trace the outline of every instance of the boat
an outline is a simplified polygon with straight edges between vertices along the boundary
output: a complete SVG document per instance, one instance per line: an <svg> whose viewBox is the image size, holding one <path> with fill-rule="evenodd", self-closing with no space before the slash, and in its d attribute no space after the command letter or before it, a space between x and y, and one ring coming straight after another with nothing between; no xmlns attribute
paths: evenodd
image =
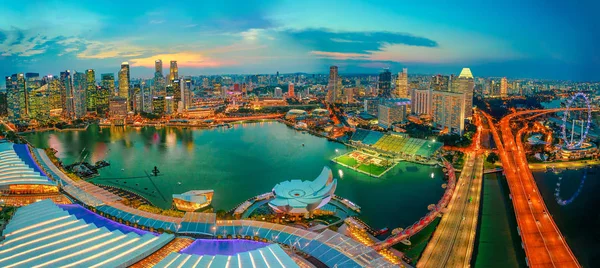
<svg viewBox="0 0 600 268"><path fill-rule="evenodd" d="M386 227L384 228L379 230L374 233L374 236L378 236L386 233L390 230Z"/></svg>
<svg viewBox="0 0 600 268"><path fill-rule="evenodd" d="M399 242L401 243L408 246L412 245L413 244L409 241L411 240L405 239Z"/></svg>

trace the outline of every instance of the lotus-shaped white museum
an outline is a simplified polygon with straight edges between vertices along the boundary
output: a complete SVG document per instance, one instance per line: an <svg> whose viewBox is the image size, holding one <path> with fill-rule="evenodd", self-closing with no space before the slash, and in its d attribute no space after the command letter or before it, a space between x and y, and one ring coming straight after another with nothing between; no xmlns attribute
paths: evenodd
<svg viewBox="0 0 600 268"><path fill-rule="evenodd" d="M337 180L333 178L332 172L330 168L324 167L320 175L313 181L292 180L279 183L273 189L274 199L269 202L269 206L279 213L294 214L302 214L311 213L315 210L323 206L329 202L334 192L337 185Z"/></svg>

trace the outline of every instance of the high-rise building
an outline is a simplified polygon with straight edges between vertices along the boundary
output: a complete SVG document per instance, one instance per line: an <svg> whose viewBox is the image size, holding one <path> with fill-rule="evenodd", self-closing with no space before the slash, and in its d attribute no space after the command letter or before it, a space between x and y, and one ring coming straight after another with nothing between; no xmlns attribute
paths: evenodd
<svg viewBox="0 0 600 268"><path fill-rule="evenodd" d="M95 72L93 69L89 69L87 70L86 71L86 92L85 96L86 100L86 110L92 112L96 112L97 92L97 87L95 77Z"/></svg>
<svg viewBox="0 0 600 268"><path fill-rule="evenodd" d="M177 61L171 61L170 63L170 67L169 82L174 81L172 80L178 79L179 75L178 74L178 70Z"/></svg>
<svg viewBox="0 0 600 268"><path fill-rule="evenodd" d="M3 92L0 92L0 116L7 116L8 113L8 109L7 94Z"/></svg>
<svg viewBox="0 0 600 268"><path fill-rule="evenodd" d="M163 64L161 59L159 59L155 61L155 73L157 73L161 75L159 76L163 76Z"/></svg>
<svg viewBox="0 0 600 268"><path fill-rule="evenodd" d="M396 81L396 96L399 98L409 98L408 85L408 79L407 68L403 68L402 72L398 74Z"/></svg>
<svg viewBox="0 0 600 268"><path fill-rule="evenodd" d="M101 87L109 91L110 96L114 96L117 94L115 90L115 78L113 73L103 73L105 74L101 74Z"/></svg>
<svg viewBox="0 0 600 268"><path fill-rule="evenodd" d="M107 87L102 86L97 89L96 108L96 113L99 115L103 116L107 116L109 112L110 104L110 98L114 97L114 75L113 77L113 84L112 82L113 89L105 88Z"/></svg>
<svg viewBox="0 0 600 268"><path fill-rule="evenodd" d="M74 100L73 98L74 106L74 114L75 118L80 118L86 115L86 98L87 82L87 78L85 73L76 72L73 76L73 88L74 96L73 94Z"/></svg>
<svg viewBox="0 0 600 268"><path fill-rule="evenodd" d="M118 94L119 97L127 99L128 107L128 111L132 110L131 109L130 98L130 67L128 63L129 62L124 62L121 64L121 68L118 75L119 80L118 83L119 87Z"/></svg>
<svg viewBox="0 0 600 268"><path fill-rule="evenodd" d="M364 112L373 116L377 116L378 114L378 107L380 103L380 99L378 98L372 97L370 98L365 98L364 101Z"/></svg>
<svg viewBox="0 0 600 268"><path fill-rule="evenodd" d="M283 93L281 88L280 87L276 87L274 90L274 93L273 97L276 98L281 98L283 97Z"/></svg>
<svg viewBox="0 0 600 268"><path fill-rule="evenodd" d="M432 118L434 126L440 129L446 129L450 132L462 135L464 130L465 112L465 93L442 91L432 91L432 102L431 106L432 112Z"/></svg>
<svg viewBox="0 0 600 268"><path fill-rule="evenodd" d="M343 91L343 101L345 104L352 103L354 100L354 93L355 89L353 88L344 88Z"/></svg>
<svg viewBox="0 0 600 268"><path fill-rule="evenodd" d="M154 94L159 95L165 95L165 79L163 75L163 64L161 59L155 61L155 67L154 82L153 80L154 86Z"/></svg>
<svg viewBox="0 0 600 268"><path fill-rule="evenodd" d="M379 104L378 109L378 120L380 126L386 129L391 127L394 123L398 123L402 122L406 120L407 108L410 104L410 100L406 99L385 99Z"/></svg>
<svg viewBox="0 0 600 268"><path fill-rule="evenodd" d="M432 90L433 89L414 89L411 93L411 113L418 115L426 114L427 115L431 115Z"/></svg>
<svg viewBox="0 0 600 268"><path fill-rule="evenodd" d="M288 97L295 97L294 89L294 85L293 83L289 83L288 86Z"/></svg>
<svg viewBox="0 0 600 268"><path fill-rule="evenodd" d="M433 90L440 91L449 91L450 89L450 77L448 76L437 75L432 77L431 81L430 86Z"/></svg>
<svg viewBox="0 0 600 268"><path fill-rule="evenodd" d="M452 80L452 87L451 91L459 93L464 93L465 97L465 110L464 114L466 119L472 119L473 100L474 90L475 85L474 78L469 68L463 68L460 73L458 77Z"/></svg>
<svg viewBox="0 0 600 268"><path fill-rule="evenodd" d="M29 119L34 119L40 124L45 124L49 120L50 116L50 104L48 100L48 91L49 83L42 86L29 92L30 109L29 114Z"/></svg>
<svg viewBox="0 0 600 268"><path fill-rule="evenodd" d="M342 91L342 83L340 77L339 79L338 71L338 67L336 66L330 66L329 79L327 87L327 102L332 103L338 103L342 102L342 97L341 99Z"/></svg>
<svg viewBox="0 0 600 268"><path fill-rule="evenodd" d="M165 113L165 97L163 96L154 96L152 100L153 114L159 116L163 116Z"/></svg>
<svg viewBox="0 0 600 268"><path fill-rule="evenodd" d="M391 73L388 69L384 69L382 73L379 74L378 87L379 93L378 95L383 98L391 98L391 81L392 77Z"/></svg>
<svg viewBox="0 0 600 268"><path fill-rule="evenodd" d="M501 79L500 86L500 93L501 97L506 97L508 94L508 82L506 77L504 77Z"/></svg>
<svg viewBox="0 0 600 268"><path fill-rule="evenodd" d="M60 75L61 82L64 86L64 94L60 97L63 102L63 117L67 119L74 119L75 115L75 98L74 85L73 76L70 70L66 70L65 72L61 72Z"/></svg>
<svg viewBox="0 0 600 268"><path fill-rule="evenodd" d="M8 105L7 109L8 115L8 119L11 121L17 121L26 119L28 115L28 97L26 85L26 80L24 74L20 73L21 74L14 74L6 77L7 97L7 101Z"/></svg>
<svg viewBox="0 0 600 268"><path fill-rule="evenodd" d="M167 95L169 96L173 96L174 101L177 103L180 101L181 101L181 80L177 78L173 80L171 80L171 86L173 93L172 95Z"/></svg>
<svg viewBox="0 0 600 268"><path fill-rule="evenodd" d="M142 111L146 113L152 113L152 98L153 96L152 87L145 85L142 89Z"/></svg>

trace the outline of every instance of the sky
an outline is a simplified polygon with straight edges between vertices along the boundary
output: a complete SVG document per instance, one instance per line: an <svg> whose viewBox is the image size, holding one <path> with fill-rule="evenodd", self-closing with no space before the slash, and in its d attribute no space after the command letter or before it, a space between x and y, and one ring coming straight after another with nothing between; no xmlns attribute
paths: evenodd
<svg viewBox="0 0 600 268"><path fill-rule="evenodd" d="M597 52L600 39L600 23L593 14L600 9L600 1L586 0L492 1L480 0L444 1L378 1L330 0L326 1L298 0L193 1L137 0L122 1L80 0L43 1L33 0L24 1L0 0L0 75L4 76L19 72L37 72L42 75L57 74L61 71L95 69L97 73L117 72L122 61L130 62L133 77L152 78L154 61L162 58L166 72L169 60L177 60L181 75L224 74L289 73L295 72L326 73L330 64L339 66L340 74L363 73L377 73L388 67L393 73L408 67L409 73L432 74L458 74L463 67L470 67L474 75L485 77L533 78L584 81L600 81L600 56Z"/></svg>

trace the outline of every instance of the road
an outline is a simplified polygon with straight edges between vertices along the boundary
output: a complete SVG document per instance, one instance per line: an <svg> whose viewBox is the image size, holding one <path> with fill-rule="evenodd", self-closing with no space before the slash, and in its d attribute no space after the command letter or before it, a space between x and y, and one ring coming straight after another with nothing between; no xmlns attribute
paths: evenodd
<svg viewBox="0 0 600 268"><path fill-rule="evenodd" d="M484 155L476 152L468 152L464 167L457 184L455 193L432 238L428 244L421 258L417 264L417 267L468 267L470 262L476 235L483 175Z"/></svg>
<svg viewBox="0 0 600 268"><path fill-rule="evenodd" d="M566 109L550 109L546 110L537 110L521 111L506 116L500 120L501 137L489 114L482 113L488 120L502 163L509 188L520 234L526 254L529 267L581 267L576 258L571 251L551 216L549 216L543 199L540 195L528 165L522 143L521 135L525 129L521 129L517 134L516 140L510 126L511 120L519 116L530 114L543 114L557 112Z"/></svg>

